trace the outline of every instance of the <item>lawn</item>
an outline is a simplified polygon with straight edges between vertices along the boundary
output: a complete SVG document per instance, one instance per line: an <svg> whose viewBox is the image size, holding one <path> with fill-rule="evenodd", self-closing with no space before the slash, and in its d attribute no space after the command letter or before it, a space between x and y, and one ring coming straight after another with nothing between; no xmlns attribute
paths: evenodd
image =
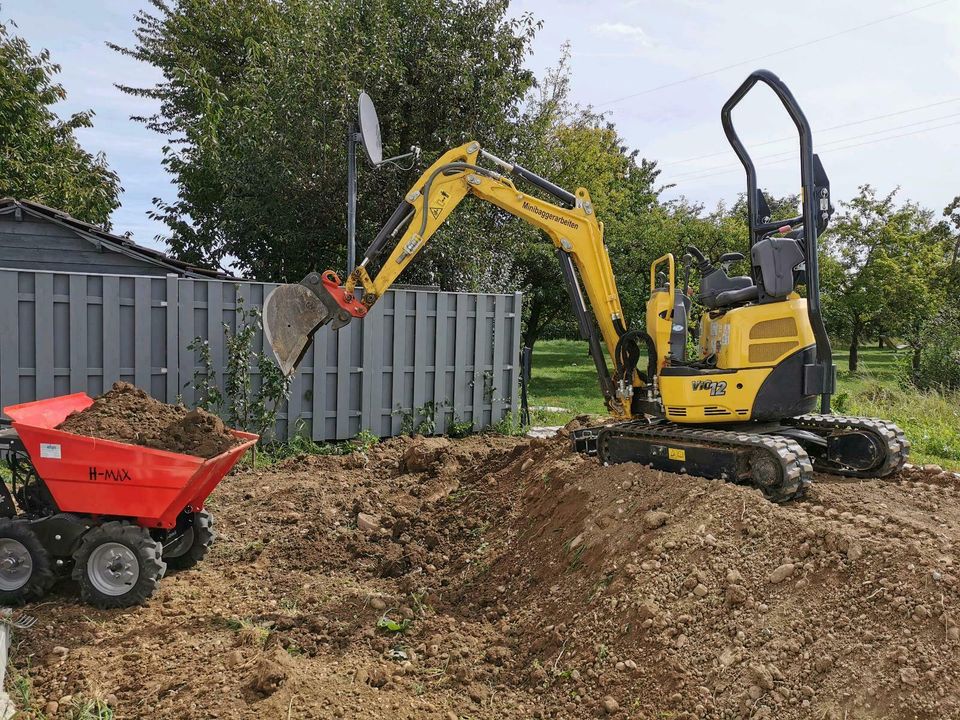
<svg viewBox="0 0 960 720"><path fill-rule="evenodd" d="M834 398L834 411L843 413L884 418L900 424L913 444L912 460L917 463L936 463L948 468L960 469L960 393L947 394L927 393L902 388L897 380L899 364L905 360L904 353L872 348L860 350L860 370L855 375L847 372L847 352L834 352L834 359L838 369L838 390ZM553 340L537 342L534 350L530 400L532 420L535 425L555 425L564 423L576 415L585 413L601 415L606 413L600 393L594 367L584 341ZM562 408L562 413L551 409Z"/></svg>

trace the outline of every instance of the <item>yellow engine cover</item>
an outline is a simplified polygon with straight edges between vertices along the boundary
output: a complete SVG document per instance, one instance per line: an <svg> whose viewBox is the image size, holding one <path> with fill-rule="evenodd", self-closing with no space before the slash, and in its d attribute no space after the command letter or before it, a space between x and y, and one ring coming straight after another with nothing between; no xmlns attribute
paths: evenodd
<svg viewBox="0 0 960 720"><path fill-rule="evenodd" d="M662 371L659 381L662 400L667 418L682 423L715 423L750 420L754 415L754 405L761 387L776 366L805 348L815 345L815 339L809 323L806 300L794 294L782 302L743 306L724 312L704 313L701 323L700 349L703 357L717 354L716 372L690 370L680 367L666 368ZM791 387L781 388L783 392L802 397L802 371L786 378Z"/></svg>

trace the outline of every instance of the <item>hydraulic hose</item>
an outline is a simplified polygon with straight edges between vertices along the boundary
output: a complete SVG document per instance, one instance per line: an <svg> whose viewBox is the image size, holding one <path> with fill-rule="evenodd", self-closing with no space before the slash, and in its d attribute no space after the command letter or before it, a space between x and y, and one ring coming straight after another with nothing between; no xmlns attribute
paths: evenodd
<svg viewBox="0 0 960 720"><path fill-rule="evenodd" d="M619 378L626 378L634 371L639 360L640 352L637 340L642 340L646 345L648 357L647 373L639 372L640 379L647 385L651 384L657 373L657 355L655 343L650 335L641 329L625 331L616 344L614 360Z"/></svg>

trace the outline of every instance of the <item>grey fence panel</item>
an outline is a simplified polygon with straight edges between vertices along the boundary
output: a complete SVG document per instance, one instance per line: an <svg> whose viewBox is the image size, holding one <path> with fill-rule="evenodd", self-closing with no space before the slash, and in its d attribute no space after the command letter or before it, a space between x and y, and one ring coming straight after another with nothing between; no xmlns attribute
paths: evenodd
<svg viewBox="0 0 960 720"><path fill-rule="evenodd" d="M446 432L452 422L471 422L477 429L496 422L517 407L521 295L489 295L401 289L389 292L363 321L355 321L338 331L320 330L293 381L288 401L279 409L275 433L280 440L299 432L317 441L346 439L365 429L384 437L405 431ZM206 342L216 383L223 390L228 353L226 328L235 333L240 309L257 310L274 285L165 277L128 276L0 270L0 407L72 392L98 395L120 379L132 382L164 401L194 405L199 400L193 382L207 372L200 352L188 348L195 339ZM262 331L257 331L251 346L260 353L270 353ZM249 369L252 392L258 392L263 382L255 363Z"/></svg>

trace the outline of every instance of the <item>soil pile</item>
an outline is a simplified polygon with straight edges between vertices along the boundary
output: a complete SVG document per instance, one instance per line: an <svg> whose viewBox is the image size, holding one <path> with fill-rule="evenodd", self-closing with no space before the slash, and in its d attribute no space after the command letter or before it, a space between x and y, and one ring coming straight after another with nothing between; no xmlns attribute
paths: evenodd
<svg viewBox="0 0 960 720"><path fill-rule="evenodd" d="M240 441L230 433L220 418L202 409L189 410L182 406L165 404L153 398L142 390L126 382L116 382L111 390L95 399L93 405L83 411L71 414L56 428L66 432L206 458L214 457L237 445Z"/></svg>
<svg viewBox="0 0 960 720"><path fill-rule="evenodd" d="M852 481L821 475L805 500L779 508L752 489L630 465L601 467L596 460L571 454L566 436L542 441L479 435L462 441L399 438L347 457L301 457L265 472L249 471L231 478L211 498L222 537L198 569L165 578L156 599L146 608L103 612L76 605L71 594L28 610L42 620L22 638L13 673L29 672L38 703L78 694L112 694L118 717L439 718L960 718L960 636L956 544L960 538L960 485L954 474L911 468L890 481Z"/></svg>

